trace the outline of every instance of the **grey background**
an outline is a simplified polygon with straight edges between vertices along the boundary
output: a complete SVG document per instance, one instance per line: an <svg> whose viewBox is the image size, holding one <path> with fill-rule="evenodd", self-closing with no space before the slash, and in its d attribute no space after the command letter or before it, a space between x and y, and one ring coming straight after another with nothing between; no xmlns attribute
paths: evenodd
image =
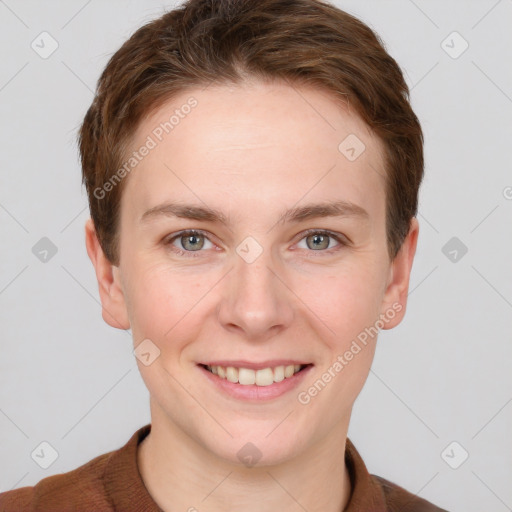
<svg viewBox="0 0 512 512"><path fill-rule="evenodd" d="M361 18L380 34L389 50L403 68L412 91L412 103L425 131L426 177L420 193L420 238L413 270L406 319L396 329L381 332L373 369L354 409L349 435L372 471L453 512L512 510L512 391L511 380L512 236L512 177L510 161L512 98L512 0L450 1L428 0L352 1L334 3ZM2 239L0 285L1 356L0 361L0 491L34 484L44 477L73 469L99 455L122 446L136 429L150 421L148 393L138 372L128 334L103 323L94 272L85 250L83 225L88 215L86 196L81 184L75 133L92 99L95 83L110 56L135 29L175 4L161 1L0 1L0 41L2 64L0 71L0 226ZM59 456L47 470L37 466L30 454L45 440L57 450ZM48 59L42 59L30 46L42 31L48 31L60 46ZM44 264L31 250L42 237L50 238L58 252ZM453 263L441 250L455 236L469 249ZM456 30L470 45L457 59L447 54L462 50L461 40L447 37ZM461 462L464 449L470 456L457 470L450 467ZM453 440L458 446L440 455Z"/></svg>

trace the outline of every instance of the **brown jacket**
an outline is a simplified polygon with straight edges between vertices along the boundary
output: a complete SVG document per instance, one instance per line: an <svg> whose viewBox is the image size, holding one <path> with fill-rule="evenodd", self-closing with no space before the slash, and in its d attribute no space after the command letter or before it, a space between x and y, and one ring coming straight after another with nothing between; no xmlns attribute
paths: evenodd
<svg viewBox="0 0 512 512"><path fill-rule="evenodd" d="M109 512L118 511L163 512L153 500L145 487L137 466L137 446L151 430L151 423L136 431L125 445L119 449L99 456L72 471L47 477L38 482L35 486L28 486L5 492L0 494L0 512L62 512L67 511L86 512ZM382 478L369 474L362 459L349 439L347 439L345 459L350 476L352 488L350 500L344 512L446 512L400 487Z"/></svg>

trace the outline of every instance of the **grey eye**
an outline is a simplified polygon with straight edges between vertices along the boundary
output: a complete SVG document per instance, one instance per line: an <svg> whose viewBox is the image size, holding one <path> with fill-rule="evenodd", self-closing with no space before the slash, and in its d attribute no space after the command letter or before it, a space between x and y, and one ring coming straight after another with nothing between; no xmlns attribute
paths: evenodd
<svg viewBox="0 0 512 512"><path fill-rule="evenodd" d="M180 242L183 248L188 251L194 251L202 249L204 245L204 236L200 234L187 234L179 237Z"/></svg>
<svg viewBox="0 0 512 512"><path fill-rule="evenodd" d="M299 243L299 247L305 240L305 248L303 245L301 248L309 249L315 251L321 251L333 247L333 244L329 243L332 241L337 242L339 246L342 242L334 235L328 232L317 231L303 237Z"/></svg>

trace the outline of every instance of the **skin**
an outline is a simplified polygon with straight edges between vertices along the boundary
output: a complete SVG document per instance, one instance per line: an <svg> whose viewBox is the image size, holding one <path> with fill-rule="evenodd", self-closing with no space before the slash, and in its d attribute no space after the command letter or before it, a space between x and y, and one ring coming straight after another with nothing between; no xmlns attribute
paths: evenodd
<svg viewBox="0 0 512 512"><path fill-rule="evenodd" d="M86 224L86 246L97 275L104 320L113 327L132 330L135 347L147 338L159 348L161 354L148 366L136 361L150 393L152 432L139 447L138 464L147 489L162 510L239 510L342 511L350 494L350 481L343 460L351 409L368 375L375 349L376 336L306 405L299 403L297 393L308 389L347 350L356 336L399 303L402 307L383 328L394 328L405 315L409 279L419 231L417 219L412 219L410 231L397 257L390 262L386 244L383 146L359 117L336 103L330 95L317 89L253 81L235 86L220 85L188 90L168 101L140 124L133 138L133 149L140 147L155 127L193 96L199 103L128 176L120 207L120 266L112 266L101 250L90 218ZM299 388L267 402L249 403L222 395L202 374L196 363L221 359L258 361L288 357L315 364ZM281 212L298 205L343 199L366 209L368 217L319 217L296 223L278 223ZM228 226L218 223L162 216L140 223L143 212L166 201L179 201L219 209L232 221ZM350 134L356 134L367 148L355 161L349 161L337 147ZM252 236L264 250L254 262L248 264L235 250L247 236ZM169 243L169 238L185 228L205 231L204 246L196 251L180 236ZM261 451L261 459L251 468L241 463L236 452L249 441ZM346 246L329 237L318 250L313 236L301 234L309 228L332 231L348 242Z"/></svg>

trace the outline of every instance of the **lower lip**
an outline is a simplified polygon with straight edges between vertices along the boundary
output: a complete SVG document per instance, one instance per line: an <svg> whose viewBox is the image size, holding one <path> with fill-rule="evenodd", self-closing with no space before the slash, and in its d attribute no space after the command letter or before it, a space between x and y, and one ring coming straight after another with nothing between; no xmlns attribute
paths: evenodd
<svg viewBox="0 0 512 512"><path fill-rule="evenodd" d="M237 399L259 402L276 398L292 390L298 386L313 367L313 365L309 365L300 371L278 383L275 382L268 386L246 385L231 382L214 374L199 364L198 367L205 376L220 390L230 396Z"/></svg>

